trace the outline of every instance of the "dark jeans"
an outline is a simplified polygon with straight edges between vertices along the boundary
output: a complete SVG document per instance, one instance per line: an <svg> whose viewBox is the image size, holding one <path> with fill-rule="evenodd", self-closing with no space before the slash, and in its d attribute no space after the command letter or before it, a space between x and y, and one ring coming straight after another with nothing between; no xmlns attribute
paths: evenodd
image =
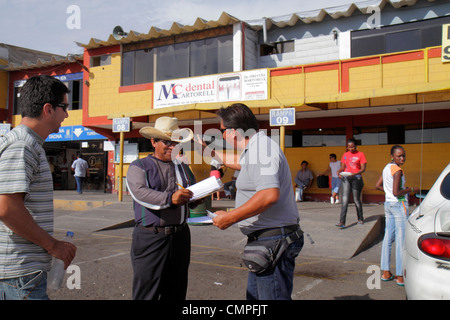
<svg viewBox="0 0 450 320"><path fill-rule="evenodd" d="M247 287L247 300L291 300L291 296L293 289L293 280L295 265L295 259L303 247L304 241L303 233L299 239L290 244L279 260L274 270L268 273L258 275L249 271ZM257 240L265 240L281 238L285 236L274 236L276 237L261 238Z"/></svg>
<svg viewBox="0 0 450 320"><path fill-rule="evenodd" d="M191 241L190 231L187 224L184 229L172 235L166 235L162 233L155 233L152 228L135 227L132 238L131 259L134 273L133 282L132 296L134 300L185 300L187 291L188 277L188 269L190 261Z"/></svg>
<svg viewBox="0 0 450 320"><path fill-rule="evenodd" d="M363 221L363 210L361 198L361 195L364 184L363 179L361 175L355 175L357 176L343 177L341 187L342 192L341 201L342 205L341 206L340 223L345 225L348 206L349 201L350 197L350 192L352 192L357 212L358 221Z"/></svg>

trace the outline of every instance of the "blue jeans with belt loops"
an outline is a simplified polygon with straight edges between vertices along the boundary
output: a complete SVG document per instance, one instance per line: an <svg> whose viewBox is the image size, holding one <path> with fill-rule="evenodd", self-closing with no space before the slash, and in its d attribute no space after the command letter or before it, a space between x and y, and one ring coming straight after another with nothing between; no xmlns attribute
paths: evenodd
<svg viewBox="0 0 450 320"><path fill-rule="evenodd" d="M15 278L4 279L0 279L0 300L47 300L49 299L46 292L47 290L47 273L43 271L39 271L39 272L28 275Z"/></svg>
<svg viewBox="0 0 450 320"><path fill-rule="evenodd" d="M384 206L385 210L385 234L382 245L381 260L381 270L386 271L390 271L390 261L392 245L394 241L396 246L395 253L396 268L395 275L398 276L402 276L403 272L402 263L402 259L404 244L404 234L406 221L409 213L409 208L407 202L385 202Z"/></svg>
<svg viewBox="0 0 450 320"><path fill-rule="evenodd" d="M289 246L282 255L275 268L275 269L270 272L259 275L249 271L247 287L247 300L291 300L291 296L293 288L293 277L295 266L295 260L302 248L304 243L303 233L298 239L289 245ZM280 239L286 237L283 235L271 237L261 238L255 241L262 240Z"/></svg>

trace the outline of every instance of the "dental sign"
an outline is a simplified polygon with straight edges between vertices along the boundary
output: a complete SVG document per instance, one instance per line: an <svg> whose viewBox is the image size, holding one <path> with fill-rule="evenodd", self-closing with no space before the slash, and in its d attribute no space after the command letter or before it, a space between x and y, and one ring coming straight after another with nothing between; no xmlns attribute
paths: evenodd
<svg viewBox="0 0 450 320"><path fill-rule="evenodd" d="M450 62L450 24L446 24L442 26L442 55L441 53L442 58L442 62Z"/></svg>
<svg viewBox="0 0 450 320"><path fill-rule="evenodd" d="M178 79L159 82L154 82L154 108L162 108L189 104L237 101L264 100L268 98L268 69L255 70L226 74Z"/></svg>

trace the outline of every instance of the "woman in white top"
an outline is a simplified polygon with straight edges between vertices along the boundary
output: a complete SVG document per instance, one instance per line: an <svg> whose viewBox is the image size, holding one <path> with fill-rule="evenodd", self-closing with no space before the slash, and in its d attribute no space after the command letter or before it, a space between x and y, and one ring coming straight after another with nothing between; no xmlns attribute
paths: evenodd
<svg viewBox="0 0 450 320"><path fill-rule="evenodd" d="M400 167L405 163L406 155L404 148L398 145L391 147L391 162L387 164L383 170L382 174L376 184L376 189L385 192L385 234L382 245L381 260L381 269L383 270L382 281L389 281L395 279L390 270L390 260L392 243L396 241L396 281L399 286L403 286L402 261L402 256L404 240L404 231L406 220L409 214L408 207L408 194L415 191L413 187L405 187L405 175Z"/></svg>

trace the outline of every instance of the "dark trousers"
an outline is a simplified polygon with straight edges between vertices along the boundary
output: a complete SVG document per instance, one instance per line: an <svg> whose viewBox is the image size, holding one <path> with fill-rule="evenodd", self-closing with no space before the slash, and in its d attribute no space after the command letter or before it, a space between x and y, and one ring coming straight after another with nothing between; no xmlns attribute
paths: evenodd
<svg viewBox="0 0 450 320"><path fill-rule="evenodd" d="M134 300L185 300L187 291L188 275L188 270L190 261L191 239L189 228L187 224L184 229L172 235L166 235L162 233L155 233L153 228L146 228L135 226L132 239L131 256L131 260L134 272L132 296Z"/></svg>
<svg viewBox="0 0 450 320"><path fill-rule="evenodd" d="M342 192L341 201L342 205L341 206L340 223L345 225L348 206L350 198L350 192L352 192L354 201L356 208L357 213L357 217L359 221L363 221L363 210L361 198L361 195L364 184L363 179L361 175L346 177L342 178L341 188Z"/></svg>

